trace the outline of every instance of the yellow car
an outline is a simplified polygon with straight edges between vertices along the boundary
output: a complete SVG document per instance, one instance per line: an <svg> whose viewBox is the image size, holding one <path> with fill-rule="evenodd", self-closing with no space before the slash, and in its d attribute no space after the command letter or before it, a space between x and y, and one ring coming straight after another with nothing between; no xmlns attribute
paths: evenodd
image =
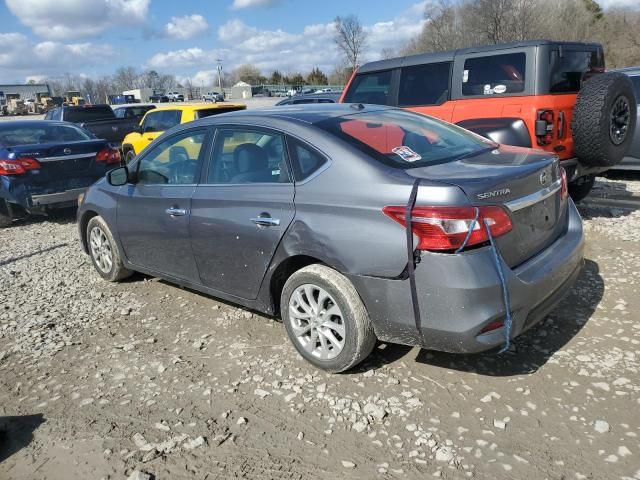
<svg viewBox="0 0 640 480"><path fill-rule="evenodd" d="M146 113L140 122L137 131L129 133L122 142L122 151L127 164L154 140L167 130L176 125L185 123L217 114L246 109L246 105L242 104L219 103L215 104L182 104L173 106L161 106Z"/></svg>

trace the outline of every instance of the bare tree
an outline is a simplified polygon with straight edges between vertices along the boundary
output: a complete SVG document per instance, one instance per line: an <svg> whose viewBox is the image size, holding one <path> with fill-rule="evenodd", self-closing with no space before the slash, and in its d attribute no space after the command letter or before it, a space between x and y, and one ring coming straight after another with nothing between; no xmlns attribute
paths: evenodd
<svg viewBox="0 0 640 480"><path fill-rule="evenodd" d="M366 45L367 34L356 15L350 15L345 17L336 17L334 21L335 27L335 32L334 41L345 57L348 64L353 71L357 68L361 59L362 53Z"/></svg>
<svg viewBox="0 0 640 480"><path fill-rule="evenodd" d="M261 76L261 71L255 66L251 64L244 64L237 67L234 71L235 82L242 81L248 83L252 85L259 85L262 74Z"/></svg>

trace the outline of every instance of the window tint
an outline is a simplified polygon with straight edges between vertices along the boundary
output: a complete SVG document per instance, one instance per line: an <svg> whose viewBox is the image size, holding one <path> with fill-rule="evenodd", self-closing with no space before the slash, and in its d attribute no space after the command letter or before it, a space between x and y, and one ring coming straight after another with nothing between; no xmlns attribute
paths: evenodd
<svg viewBox="0 0 640 480"><path fill-rule="evenodd" d="M314 149L294 138L288 137L287 141L292 158L295 180L297 181L301 181L307 178L322 167L328 160L321 154Z"/></svg>
<svg viewBox="0 0 640 480"><path fill-rule="evenodd" d="M164 184L171 185L196 183L196 177L198 162L203 146L206 133L201 130L196 132L186 133L170 137L155 147L147 154L142 157L138 165L138 184Z"/></svg>
<svg viewBox="0 0 640 480"><path fill-rule="evenodd" d="M74 123L78 123L106 119L110 119L114 117L113 110L108 106L97 106L91 107L67 108L64 120Z"/></svg>
<svg viewBox="0 0 640 480"><path fill-rule="evenodd" d="M167 130L180 123L182 111L177 110L168 110L164 111L152 112L145 118L144 125L144 132L162 132Z"/></svg>
<svg viewBox="0 0 640 480"><path fill-rule="evenodd" d="M16 127L9 123L4 125L0 124L0 143L9 146L35 144L70 142L78 142L88 140L95 137L88 132L73 125L64 125L56 124L50 125L34 122L33 126L24 126Z"/></svg>
<svg viewBox="0 0 640 480"><path fill-rule="evenodd" d="M550 56L551 71L550 88L550 93L565 93L578 92L583 81L589 78L590 75L594 73L604 71L604 62L602 57L597 50L587 51L573 51L564 49L562 58L558 51L551 51Z"/></svg>
<svg viewBox="0 0 640 480"><path fill-rule="evenodd" d="M635 97L636 95L636 100L640 105L640 75L636 75L638 76L630 76L630 78L634 87Z"/></svg>
<svg viewBox="0 0 640 480"><path fill-rule="evenodd" d="M253 130L230 128L218 130L214 152L209 167L207 178L207 183L212 184L280 183L290 183L290 179L286 162L286 157L282 135Z"/></svg>
<svg viewBox="0 0 640 480"><path fill-rule="evenodd" d="M316 103L317 101L317 100L312 98L309 98L305 99L301 99L295 100L291 103L296 104L307 104Z"/></svg>
<svg viewBox="0 0 640 480"><path fill-rule="evenodd" d="M346 103L365 103L386 105L388 101L392 72L390 71L377 72L357 75L354 79L346 95L345 100Z"/></svg>
<svg viewBox="0 0 640 480"><path fill-rule="evenodd" d="M484 57L468 58L464 64L462 91L463 95L491 95L509 93L516 93L524 91L525 83L526 57L525 53L515 53L511 54L493 55Z"/></svg>
<svg viewBox="0 0 640 480"><path fill-rule="evenodd" d="M243 106L241 107L233 107L217 108L213 108L195 111L195 118L198 119L205 118L211 116L230 112L239 110L243 110L246 108Z"/></svg>
<svg viewBox="0 0 640 480"><path fill-rule="evenodd" d="M450 62L411 66L402 68L400 81L399 96L398 102L400 106L419 105L432 105L439 104L446 100L448 95L450 72Z"/></svg>

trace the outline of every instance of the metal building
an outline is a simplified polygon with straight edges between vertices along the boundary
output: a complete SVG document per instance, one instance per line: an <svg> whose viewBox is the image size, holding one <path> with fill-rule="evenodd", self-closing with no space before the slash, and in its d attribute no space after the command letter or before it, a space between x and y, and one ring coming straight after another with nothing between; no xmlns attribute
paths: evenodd
<svg viewBox="0 0 640 480"><path fill-rule="evenodd" d="M19 98L23 100L31 99L35 99L37 94L50 96L50 90L48 84L22 84L4 85L0 84L0 97L5 96L3 97L19 95Z"/></svg>

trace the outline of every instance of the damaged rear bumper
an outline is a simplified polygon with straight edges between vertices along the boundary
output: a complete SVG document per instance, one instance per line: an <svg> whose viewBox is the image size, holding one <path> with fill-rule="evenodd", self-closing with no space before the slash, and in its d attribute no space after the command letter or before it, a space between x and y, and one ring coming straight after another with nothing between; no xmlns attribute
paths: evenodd
<svg viewBox="0 0 640 480"><path fill-rule="evenodd" d="M408 279L388 279L349 275L364 302L379 340L410 345L418 345L435 350L459 353L472 353L490 349L504 343L504 328L481 334L483 328L494 321L504 320L506 314L500 282L489 246L455 255L425 252L415 271L421 317L421 338L415 324ZM512 269L502 262L510 297L513 322L511 337L516 337L543 319L568 293L582 270L584 241L581 218L573 202L568 202L569 217L567 232L550 246L517 268Z"/></svg>

